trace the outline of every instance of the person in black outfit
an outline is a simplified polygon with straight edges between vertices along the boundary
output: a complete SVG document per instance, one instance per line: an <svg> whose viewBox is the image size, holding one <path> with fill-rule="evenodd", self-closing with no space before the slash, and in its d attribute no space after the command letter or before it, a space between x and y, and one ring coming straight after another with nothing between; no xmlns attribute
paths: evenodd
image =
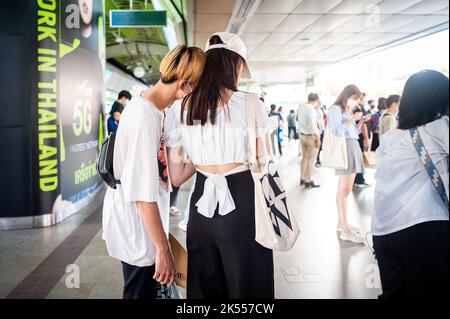
<svg viewBox="0 0 450 319"><path fill-rule="evenodd" d="M379 146L380 142L379 135L379 130L380 120L382 116L387 108L387 102L386 104L387 99L383 97L380 97L378 101L378 111L371 117L373 132L373 136L372 140L371 151L375 152Z"/></svg>
<svg viewBox="0 0 450 319"><path fill-rule="evenodd" d="M117 130L119 123L121 114L123 111L127 103L131 100L132 97L129 91L124 90L119 93L118 98L113 104L111 108L110 115L107 122L108 134L110 134L117 131Z"/></svg>
<svg viewBox="0 0 450 319"><path fill-rule="evenodd" d="M369 150L369 139L368 128L366 123L365 122L361 128L361 132L359 136L358 142L363 153ZM363 173L358 173L356 176L355 180L354 185L358 187L366 187L370 186L366 181ZM358 108L354 110L363 113L363 119L367 120L368 112L365 110L364 105L364 100L366 95L364 92L360 99Z"/></svg>

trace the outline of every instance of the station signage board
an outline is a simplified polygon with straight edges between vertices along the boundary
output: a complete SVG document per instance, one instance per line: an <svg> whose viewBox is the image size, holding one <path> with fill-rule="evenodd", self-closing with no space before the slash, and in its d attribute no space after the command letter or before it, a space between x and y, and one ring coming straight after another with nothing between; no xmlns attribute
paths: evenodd
<svg viewBox="0 0 450 319"><path fill-rule="evenodd" d="M109 14L110 14L110 27L115 28L125 28L130 27L134 28L143 27L160 27L167 26L167 11L159 11L137 10L111 10Z"/></svg>

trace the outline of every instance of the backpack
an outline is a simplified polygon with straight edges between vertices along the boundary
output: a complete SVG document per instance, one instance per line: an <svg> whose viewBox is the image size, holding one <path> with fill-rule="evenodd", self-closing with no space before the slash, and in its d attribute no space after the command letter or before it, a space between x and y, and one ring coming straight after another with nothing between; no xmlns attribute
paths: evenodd
<svg viewBox="0 0 450 319"><path fill-rule="evenodd" d="M116 135L116 132L112 132L105 140L102 144L99 154L97 162L97 171L100 176L107 185L112 188L116 190L118 184L120 184L120 181L115 179L114 174L113 165L114 147Z"/></svg>

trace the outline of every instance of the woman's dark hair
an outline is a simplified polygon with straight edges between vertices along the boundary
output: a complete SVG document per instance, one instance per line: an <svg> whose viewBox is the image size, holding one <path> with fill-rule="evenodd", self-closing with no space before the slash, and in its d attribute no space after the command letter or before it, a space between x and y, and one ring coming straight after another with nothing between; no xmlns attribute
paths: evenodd
<svg viewBox="0 0 450 319"><path fill-rule="evenodd" d="M449 78L439 72L431 70L424 70L413 75L407 80L400 103L399 116L399 129L406 130L424 125L434 121L449 113Z"/></svg>
<svg viewBox="0 0 450 319"><path fill-rule="evenodd" d="M349 85L347 86L346 86L337 99L334 104L340 106L343 113L346 111L347 104L347 100L351 97L356 95L360 96L362 94L358 87L355 85Z"/></svg>
<svg viewBox="0 0 450 319"><path fill-rule="evenodd" d="M378 100L378 105L377 107L379 112L383 110L386 110L388 106L387 105L387 99L383 97L380 97Z"/></svg>
<svg viewBox="0 0 450 319"><path fill-rule="evenodd" d="M181 109L181 119L184 120L184 109L188 109L186 124L193 125L195 121L200 121L201 125L205 125L208 119L208 111L211 124L215 124L217 109L220 104L227 101L226 89L237 92L238 74L238 66L244 62L243 58L238 54L223 48L218 48L206 51L206 57L205 66L197 87L183 101ZM215 35L209 39L209 45L224 44L219 36Z"/></svg>

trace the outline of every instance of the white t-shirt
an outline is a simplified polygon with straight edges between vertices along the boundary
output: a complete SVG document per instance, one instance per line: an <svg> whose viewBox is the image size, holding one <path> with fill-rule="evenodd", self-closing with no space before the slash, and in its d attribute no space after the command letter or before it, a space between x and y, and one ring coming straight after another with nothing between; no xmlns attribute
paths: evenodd
<svg viewBox="0 0 450 319"><path fill-rule="evenodd" d="M449 213L434 187L419 158L408 130L393 129L382 136L380 145L377 151L377 165L375 195L374 203L375 207L372 223L372 233L376 236L381 236L405 229L420 223L431 221L442 221L449 220ZM447 116L419 128L419 132L426 148L438 170L445 186L448 198L449 190L449 169L448 165L449 147L449 121Z"/></svg>
<svg viewBox="0 0 450 319"><path fill-rule="evenodd" d="M137 202L158 202L160 214L164 229L168 235L169 221L169 193L159 176L158 161L157 156L161 144L162 126L164 115L150 102L140 97L134 97L122 113L120 124L116 136L113 165L115 177L121 181L116 190L108 188L105 196L103 208L103 237L106 241L107 248L110 256L132 265L143 267L155 264L156 251L150 236L140 215Z"/></svg>
<svg viewBox="0 0 450 319"><path fill-rule="evenodd" d="M304 104L299 107L298 113L299 121L299 129L301 134L310 135L320 135L317 119L317 114L314 106L309 104Z"/></svg>
<svg viewBox="0 0 450 319"><path fill-rule="evenodd" d="M187 109L184 113L184 121L181 125L181 103L175 103L166 113L166 117L164 133L167 145L172 148L182 146L190 161L196 165L220 165L234 163L247 163L249 159L249 146L246 115L246 103L249 99L253 99L252 103L256 104L257 119L261 119L256 124L256 132L257 138L264 137L270 126L268 114L264 105L255 95L237 91L233 94L225 107L218 108L216 116L216 121L213 126L209 121L203 126L199 123L195 123L191 126L186 124Z"/></svg>

